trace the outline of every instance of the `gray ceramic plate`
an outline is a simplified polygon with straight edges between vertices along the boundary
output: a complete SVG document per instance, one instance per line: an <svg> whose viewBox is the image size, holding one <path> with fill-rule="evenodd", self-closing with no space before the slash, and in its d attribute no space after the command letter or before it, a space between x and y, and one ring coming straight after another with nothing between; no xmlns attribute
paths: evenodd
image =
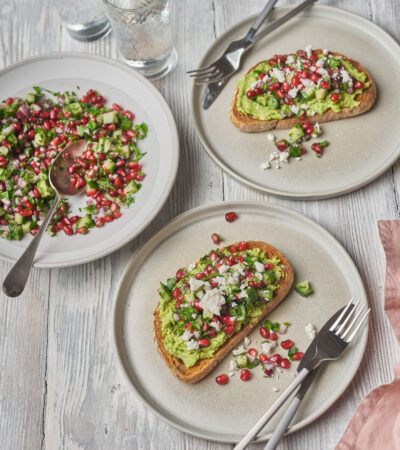
<svg viewBox="0 0 400 450"><path fill-rule="evenodd" d="M327 6L313 6L256 44L243 60L241 69L230 80L209 110L205 111L201 108L202 87L194 86L192 94L192 112L197 133L203 145L213 160L227 172L245 184L265 192L287 197L307 199L332 197L352 191L370 182L390 167L400 155L400 133L398 125L398 107L400 100L400 46L380 28L369 21L351 13ZM244 133L237 130L229 121L229 110L236 83L247 70L258 62L277 54L291 53L310 44L315 48L325 48L342 53L358 61L366 67L376 81L379 96L372 110L358 117L323 124L323 137L331 142L322 159L317 158L312 150L300 161L292 161L281 169L261 170L260 164L266 160L266 149L274 149L273 145L266 137L266 133ZM245 34L253 18L249 18L233 27L215 41L199 64L201 66L208 64L219 56L230 41ZM285 7L274 10L269 20L273 21L289 9ZM287 129L273 133L280 138L287 137Z"/></svg>
<svg viewBox="0 0 400 450"><path fill-rule="evenodd" d="M91 88L96 89L106 98L106 104L118 103L134 112L136 123L144 122L148 125L149 131L147 138L140 142L140 149L148 154L142 159L143 169L146 175L142 188L135 197L135 203L125 210L122 217L102 228L96 228L86 235L67 236L62 233L52 238L46 234L41 241L36 257L35 266L49 268L71 266L95 260L116 250L134 238L152 221L166 201L174 183L179 162L179 144L175 121L166 102L156 88L142 76L127 66L108 58L81 53L57 53L50 55L29 59L0 71L0 100L12 96L24 96L36 85L53 90L73 90L82 93ZM0 238L0 258L9 261L16 261L30 242L31 237L27 236L20 241L10 241ZM77 212L79 207L85 206L84 195L70 200L71 208Z"/></svg>
<svg viewBox="0 0 400 450"><path fill-rule="evenodd" d="M213 246L210 235L213 231L221 234L227 243L242 240L260 240L276 246L291 262L295 271L295 282L309 279L316 293L306 299L292 292L270 316L270 320L282 322L288 321L292 324L287 335L292 338L300 350L305 350L310 341L305 332L304 326L310 322L319 329L329 317L353 296L365 304L367 300L363 285L356 267L344 249L328 232L312 221L299 214L277 206L254 202L224 202L193 209L176 218L142 247L131 260L121 280L115 299L114 322L114 335L117 352L121 366L132 388L150 409L170 424L188 433L208 439L226 442L238 441L278 395L272 387L284 388L291 380L297 363L287 372L282 373L279 378L265 379L258 367L253 370L254 378L248 383L241 382L237 373L225 387L215 383L215 375L228 372L229 356L205 379L193 385L185 385L173 375L158 353L153 341L152 314L158 302L157 290L160 282L175 274L177 268L186 266L204 254ZM342 359L328 365L318 377L297 413L290 431L300 429L317 418L339 398L351 381L361 361L367 340L367 328ZM234 223L226 223L224 213L234 210L240 216ZM280 414L264 430L259 440L267 439ZM251 335L252 345L260 347L261 339L257 328Z"/></svg>

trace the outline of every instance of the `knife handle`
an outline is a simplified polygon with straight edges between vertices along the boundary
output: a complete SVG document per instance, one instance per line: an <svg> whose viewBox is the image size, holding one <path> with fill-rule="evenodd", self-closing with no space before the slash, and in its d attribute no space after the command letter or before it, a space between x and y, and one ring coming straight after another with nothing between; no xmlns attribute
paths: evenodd
<svg viewBox="0 0 400 450"><path fill-rule="evenodd" d="M296 396L295 397L287 409L279 422L267 444L263 450L275 450L281 439L286 431L292 420L301 403L302 399Z"/></svg>
<svg viewBox="0 0 400 450"><path fill-rule="evenodd" d="M309 370L303 368L296 377L275 401L271 406L261 417L256 423L237 445L234 448L234 450L241 450L245 449L256 436L258 433L275 414L277 412L287 399L303 381L309 374Z"/></svg>
<svg viewBox="0 0 400 450"><path fill-rule="evenodd" d="M249 40L250 41L258 30L274 6L277 1L278 0L269 0L260 14L256 19L249 30L245 38L245 40Z"/></svg>

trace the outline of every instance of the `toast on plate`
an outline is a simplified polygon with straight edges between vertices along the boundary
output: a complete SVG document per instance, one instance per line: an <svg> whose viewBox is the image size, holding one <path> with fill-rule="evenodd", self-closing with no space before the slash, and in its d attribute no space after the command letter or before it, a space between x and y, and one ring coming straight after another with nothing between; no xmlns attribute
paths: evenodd
<svg viewBox="0 0 400 450"><path fill-rule="evenodd" d="M313 50L308 48L307 51L299 51L295 54L276 56L269 60L263 61L250 68L238 83L230 108L230 119L233 125L243 132L261 132L276 129L289 129L305 120L312 124L325 122L357 116L370 110L376 100L376 85L368 71L358 62L339 53L319 49Z"/></svg>
<svg viewBox="0 0 400 450"><path fill-rule="evenodd" d="M168 280L168 285L162 285L159 291L161 300L154 312L154 339L159 352L172 372L184 383L194 383L204 378L285 298L293 283L294 273L289 261L274 247L266 243L254 241L249 241L235 244L209 253L186 269L179 269L176 277ZM238 280L243 296L237 294L225 295L225 279L239 279L234 275L237 270L240 275L240 280L247 279L243 282ZM188 311L193 320L191 325L199 324L195 330L187 327ZM207 350L211 346L215 346L208 357ZM177 336L175 332L180 327L181 336ZM171 345L180 348L171 352ZM175 334L170 333L168 326L173 328ZM214 339L222 345L218 346L213 344ZM245 309L250 301L252 309ZM195 301L185 302L185 298ZM175 316L171 319L172 309ZM198 281L205 283L201 287ZM210 303L210 299L219 300ZM213 310L208 312L207 307Z"/></svg>

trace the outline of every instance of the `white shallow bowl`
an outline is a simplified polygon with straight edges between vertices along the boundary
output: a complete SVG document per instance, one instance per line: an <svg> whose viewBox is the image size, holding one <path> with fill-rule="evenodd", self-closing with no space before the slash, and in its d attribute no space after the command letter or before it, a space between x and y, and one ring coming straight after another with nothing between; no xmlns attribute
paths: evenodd
<svg viewBox="0 0 400 450"><path fill-rule="evenodd" d="M138 73L122 64L111 59L80 53L59 53L27 60L9 67L0 72L0 99L12 96L24 96L34 85L57 91L73 90L82 95L90 88L97 90L106 98L106 105L118 103L135 114L135 123L145 122L148 126L148 136L137 144L140 150L147 153L141 161L146 176L142 188L135 197L135 203L123 211L122 217L102 228L91 230L89 234L69 237L61 233L52 238L46 234L42 239L36 256L35 267L48 268L69 266L89 262L104 256L120 248L140 233L155 217L167 199L175 180L179 158L179 143L175 121L166 102L154 86ZM27 236L20 241L9 241L0 238L0 258L14 262L22 253L32 238ZM85 206L85 201L83 195L71 201L72 207Z"/></svg>

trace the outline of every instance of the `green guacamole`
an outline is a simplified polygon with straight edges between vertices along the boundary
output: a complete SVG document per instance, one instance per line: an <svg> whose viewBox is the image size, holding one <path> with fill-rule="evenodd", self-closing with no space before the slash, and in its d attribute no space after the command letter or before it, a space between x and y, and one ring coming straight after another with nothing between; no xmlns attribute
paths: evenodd
<svg viewBox="0 0 400 450"><path fill-rule="evenodd" d="M198 360L212 357L219 348L235 333L248 323L256 322L265 304L273 298L274 292L278 287L283 275L281 262L275 257L270 260L266 254L257 249L232 252L224 249L212 251L203 257L198 264L182 270L185 276L179 279L175 277L167 280L166 284L161 284L159 309L164 347L168 353L181 359L186 367L192 367ZM224 302L219 315L205 308L199 308L195 305L214 305L204 300L217 290L218 298ZM235 262L228 267L225 263L229 257ZM198 282L196 274L208 273ZM252 273L251 277L243 280L244 274ZM259 271L266 263L269 270ZM209 274L211 267L215 272Z"/></svg>
<svg viewBox="0 0 400 450"><path fill-rule="evenodd" d="M303 97L299 91L295 98L288 97L288 93L283 91L286 97L290 99L294 108L284 103L283 99L278 97L275 92L270 92L267 84L279 81L272 76L262 87L265 92L248 99L247 93L254 88L254 84L259 78L260 73L270 74L274 66L281 70L288 66L284 64L271 66L271 61L263 62L256 66L249 74L245 74L237 84L238 92L236 105L237 110L258 120L271 120L294 116L302 118L324 113L329 110L339 113L344 107L353 108L359 106L359 101L355 98L371 85L366 82L367 78L365 73L359 71L348 61L336 58L325 58L328 62L322 67L327 69L329 64L337 70L345 69L352 79L352 83L360 80L363 84L363 88L356 89L351 93L347 93L348 81L339 83L338 101L333 102L330 97L335 91L331 86L327 89L320 89L317 83L305 89L310 94ZM291 82L294 72L287 72L285 74L285 82L292 88ZM329 75L322 75L321 79L331 81ZM311 71L305 69L308 75L312 75ZM308 108L301 108L305 104ZM324 56L319 55L319 60Z"/></svg>

